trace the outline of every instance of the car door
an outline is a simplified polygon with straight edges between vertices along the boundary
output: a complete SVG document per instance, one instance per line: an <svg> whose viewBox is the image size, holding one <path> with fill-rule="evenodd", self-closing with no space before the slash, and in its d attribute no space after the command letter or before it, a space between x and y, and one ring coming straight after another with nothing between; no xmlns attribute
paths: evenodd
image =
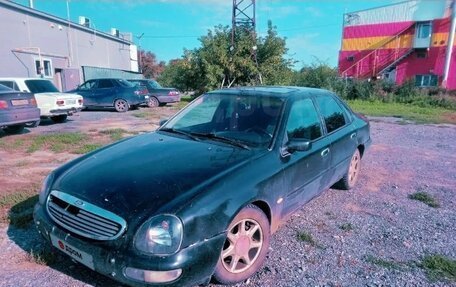
<svg viewBox="0 0 456 287"><path fill-rule="evenodd" d="M356 127L351 122L351 120L345 110L332 94L328 93L323 93L314 98L316 99L317 107L324 121L324 125L327 135L327 137L330 142L331 156L330 171L331 177L330 181L333 183L338 181L346 171L352 156L357 146L357 140Z"/></svg>
<svg viewBox="0 0 456 287"><path fill-rule="evenodd" d="M116 91L115 90L116 86L115 85L111 79L99 79L98 82L97 87L95 90L95 97L98 105L101 106L113 106L113 105L115 98Z"/></svg>
<svg viewBox="0 0 456 287"><path fill-rule="evenodd" d="M314 102L310 97L294 100L291 106L288 114L288 118L286 122L285 139L282 157L282 167L287 191L284 200L282 212L283 217L292 212L317 195L327 186L327 173L331 158L330 143L324 135L324 129L322 128L321 119L317 112ZM305 141L310 142L310 148L305 151L300 151L288 152L287 146L294 141Z"/></svg>
<svg viewBox="0 0 456 287"><path fill-rule="evenodd" d="M80 95L83 96L84 102L84 106L96 106L96 102L94 96L94 89L96 88L96 84L97 84L96 80L89 80L84 83L78 87L78 88L75 92Z"/></svg>

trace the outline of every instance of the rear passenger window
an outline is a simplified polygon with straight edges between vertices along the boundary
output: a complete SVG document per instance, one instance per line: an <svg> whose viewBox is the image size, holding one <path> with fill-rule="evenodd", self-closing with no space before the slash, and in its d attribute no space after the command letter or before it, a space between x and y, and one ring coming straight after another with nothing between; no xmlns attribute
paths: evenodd
<svg viewBox="0 0 456 287"><path fill-rule="evenodd" d="M111 80L105 79L101 80L99 80L98 83L98 88L112 88L114 86Z"/></svg>
<svg viewBox="0 0 456 287"><path fill-rule="evenodd" d="M344 112L337 102L330 96L319 96L315 98L325 122L326 129L328 133L338 129L346 124L346 120Z"/></svg>
<svg viewBox="0 0 456 287"><path fill-rule="evenodd" d="M12 81L0 81L0 85L1 84L11 89L18 91L20 91L18 86L17 86L16 82Z"/></svg>
<svg viewBox="0 0 456 287"><path fill-rule="evenodd" d="M307 98L307 99L298 100L294 102L291 108L289 116L287 123L287 135L289 140L294 139L302 139L313 140L317 139L322 136L320 121L317 113L313 103L311 99Z"/></svg>

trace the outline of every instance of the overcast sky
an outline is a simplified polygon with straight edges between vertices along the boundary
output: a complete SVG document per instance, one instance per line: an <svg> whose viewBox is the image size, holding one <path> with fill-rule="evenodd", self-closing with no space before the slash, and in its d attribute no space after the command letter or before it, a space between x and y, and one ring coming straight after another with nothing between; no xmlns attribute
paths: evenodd
<svg viewBox="0 0 456 287"><path fill-rule="evenodd" d="M154 52L159 60L168 61L182 56L184 48L192 49L200 45L198 38L218 24L231 25L232 5L233 0L130 0L103 0L99 1L81 0L68 0L71 21L78 22L78 16L84 16L90 18L96 29L108 32L112 26L123 32L130 32L135 36L134 41L145 49ZM289 56L298 61L296 68L312 63L316 58L333 66L337 65L338 52L340 48L343 13L381 6L397 2L397 0L371 0L367 1L355 0L286 1L272 0L256 0L256 9L257 32L260 36L265 34L268 20L272 20L273 25L277 26L279 36L286 37L289 50ZM33 0L35 9L67 19L67 0ZM16 0L19 4L28 5L29 0ZM143 33L145 33L139 44L137 37Z"/></svg>

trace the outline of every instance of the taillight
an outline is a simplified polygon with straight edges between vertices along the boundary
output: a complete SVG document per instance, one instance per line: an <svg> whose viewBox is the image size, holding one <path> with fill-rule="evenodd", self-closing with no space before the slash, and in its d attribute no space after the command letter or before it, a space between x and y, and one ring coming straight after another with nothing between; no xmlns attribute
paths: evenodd
<svg viewBox="0 0 456 287"><path fill-rule="evenodd" d="M58 106L63 106L65 102L63 101L65 100L57 100L56 103Z"/></svg>
<svg viewBox="0 0 456 287"><path fill-rule="evenodd" d="M179 92L177 91L170 91L168 95L169 96L175 96L179 95Z"/></svg>
<svg viewBox="0 0 456 287"><path fill-rule="evenodd" d="M141 90L137 90L135 91L135 95L146 95L148 94L148 90L147 89L143 89Z"/></svg>
<svg viewBox="0 0 456 287"><path fill-rule="evenodd" d="M4 109L8 108L8 103L6 101L0 100L0 109Z"/></svg>
<svg viewBox="0 0 456 287"><path fill-rule="evenodd" d="M29 102L30 105L37 106L37 103L35 98L31 98Z"/></svg>
<svg viewBox="0 0 456 287"><path fill-rule="evenodd" d="M78 99L78 102L81 106L83 103L83 99L81 98L82 99Z"/></svg>

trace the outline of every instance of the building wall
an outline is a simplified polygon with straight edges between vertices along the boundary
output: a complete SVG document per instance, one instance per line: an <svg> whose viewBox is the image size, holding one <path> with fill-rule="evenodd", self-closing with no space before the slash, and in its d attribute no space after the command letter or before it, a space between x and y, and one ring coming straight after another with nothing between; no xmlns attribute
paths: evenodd
<svg viewBox="0 0 456 287"><path fill-rule="evenodd" d="M137 48L128 42L121 39L116 39L93 29L87 29L74 23L68 24L66 20L51 16L49 17L43 16L41 12L37 14L30 9L13 3L6 3L0 0L0 40L0 77L39 77L36 72L35 61L40 56L46 60L51 60L53 73L52 78L62 70L69 69L73 71L74 83L83 81L81 66L91 66L124 70L128 71L135 67L134 63L136 59L132 58L129 50ZM61 82L61 79L55 79L55 83ZM78 75L74 75L75 70L79 71Z"/></svg>
<svg viewBox="0 0 456 287"><path fill-rule="evenodd" d="M445 60L450 22L449 15L450 0L416 0L364 11L349 13L345 14L345 22L341 50L339 56L339 73L343 76L364 77L374 76L395 59L404 58L397 63L396 72L396 82L400 84L407 80L412 79L417 75L426 75L431 74L438 75L441 82ZM413 49L415 36L415 24L422 21L432 21L432 36L427 54L425 58L418 57L417 49ZM456 74L456 59L453 55L451 71L448 84L449 89L456 89Z"/></svg>

